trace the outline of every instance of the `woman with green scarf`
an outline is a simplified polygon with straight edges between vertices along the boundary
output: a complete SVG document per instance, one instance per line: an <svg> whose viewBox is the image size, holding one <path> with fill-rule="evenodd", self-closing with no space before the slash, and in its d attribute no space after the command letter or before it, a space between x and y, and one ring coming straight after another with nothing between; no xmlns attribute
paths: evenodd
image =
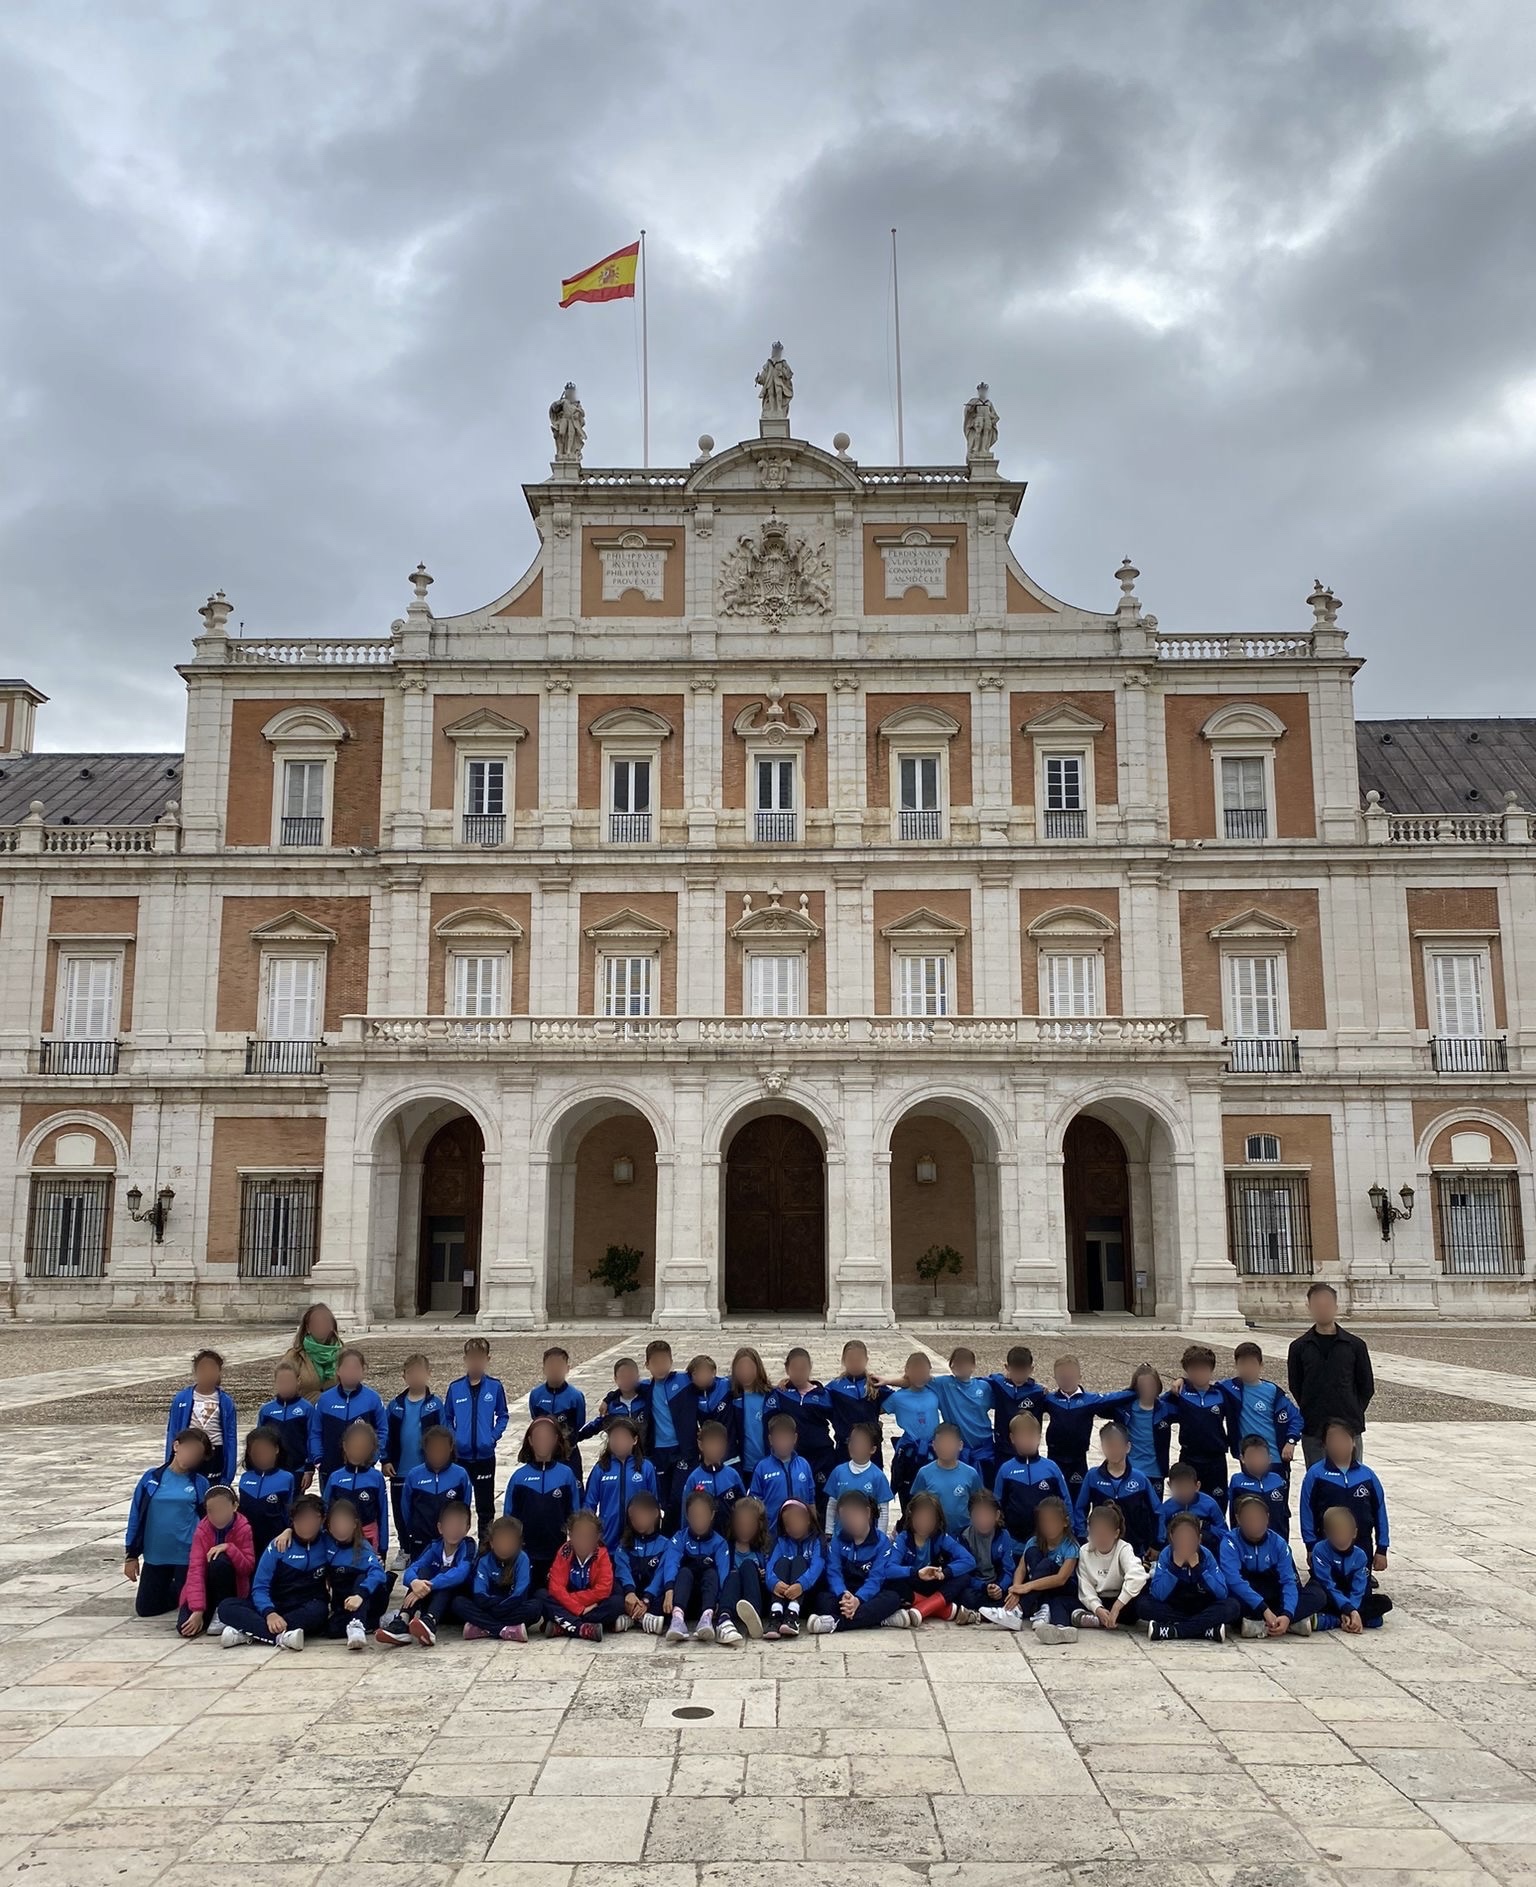
<svg viewBox="0 0 1536 1887"><path fill-rule="evenodd" d="M337 1359L343 1346L336 1320L327 1305L315 1302L305 1311L293 1343L285 1358L298 1371L302 1395L312 1398L335 1381Z"/></svg>

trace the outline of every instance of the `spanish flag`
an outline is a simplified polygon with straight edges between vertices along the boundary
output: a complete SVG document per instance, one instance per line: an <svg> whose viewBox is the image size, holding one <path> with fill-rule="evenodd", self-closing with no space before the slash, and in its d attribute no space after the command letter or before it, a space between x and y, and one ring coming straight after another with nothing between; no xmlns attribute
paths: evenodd
<svg viewBox="0 0 1536 1887"><path fill-rule="evenodd" d="M637 264L640 246L639 240L562 282L560 305L564 309L579 302L602 302L635 296Z"/></svg>

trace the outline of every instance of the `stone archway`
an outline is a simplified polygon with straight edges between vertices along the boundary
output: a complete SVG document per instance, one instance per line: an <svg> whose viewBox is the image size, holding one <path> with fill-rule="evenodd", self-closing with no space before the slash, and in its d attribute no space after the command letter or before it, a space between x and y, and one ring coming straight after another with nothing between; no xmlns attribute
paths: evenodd
<svg viewBox="0 0 1536 1887"><path fill-rule="evenodd" d="M421 1162L416 1283L417 1314L444 1317L475 1314L480 1301L484 1139L477 1123L469 1115L460 1115L438 1128L424 1149Z"/></svg>
<svg viewBox="0 0 1536 1887"><path fill-rule="evenodd" d="M632 1246L643 1252L639 1291L624 1299L624 1313L646 1318L655 1304L658 1175L656 1134L647 1118L628 1101L606 1097L583 1102L570 1109L554 1127L549 1142L546 1271L546 1315L551 1321L568 1316L602 1316L610 1304L609 1293L589 1276L610 1245Z"/></svg>
<svg viewBox="0 0 1536 1887"><path fill-rule="evenodd" d="M1071 1121L1063 1139L1063 1172L1069 1310L1074 1314L1129 1311L1135 1308L1131 1182L1126 1146L1115 1129L1106 1122L1084 1112Z"/></svg>
<svg viewBox="0 0 1536 1887"><path fill-rule="evenodd" d="M945 1317L997 1318L1001 1310L1001 1199L998 1139L993 1125L977 1107L964 1099L938 1096L915 1102L891 1127L889 1146L890 1241L893 1308L899 1318L935 1315L935 1288L918 1277L917 1259L933 1245L951 1245L963 1255L962 1271L939 1280L939 1296Z"/></svg>
<svg viewBox="0 0 1536 1887"><path fill-rule="evenodd" d="M787 1113L761 1113L741 1123L727 1144L725 1162L722 1308L728 1313L754 1312L823 1314L827 1300L825 1152L817 1135L801 1120Z"/></svg>

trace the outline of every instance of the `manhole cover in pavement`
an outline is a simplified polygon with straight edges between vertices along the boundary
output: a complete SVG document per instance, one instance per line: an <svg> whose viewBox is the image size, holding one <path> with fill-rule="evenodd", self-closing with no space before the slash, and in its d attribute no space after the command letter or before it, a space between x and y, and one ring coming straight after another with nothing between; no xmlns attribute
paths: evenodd
<svg viewBox="0 0 1536 1887"><path fill-rule="evenodd" d="M715 1714L713 1707L697 1704L687 1704L674 1707L670 1713L676 1719L693 1721L712 1718Z"/></svg>

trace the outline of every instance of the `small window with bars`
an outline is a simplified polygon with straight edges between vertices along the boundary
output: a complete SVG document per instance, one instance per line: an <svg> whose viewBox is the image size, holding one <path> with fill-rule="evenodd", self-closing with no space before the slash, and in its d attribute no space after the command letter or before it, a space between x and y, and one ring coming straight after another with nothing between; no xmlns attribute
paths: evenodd
<svg viewBox="0 0 1536 1887"><path fill-rule="evenodd" d="M1308 1182L1304 1175L1251 1178L1245 1175L1229 1175L1227 1185L1229 1255L1239 1274L1251 1276L1290 1276L1310 1274L1312 1267L1312 1244Z"/></svg>
<svg viewBox="0 0 1536 1887"><path fill-rule="evenodd" d="M1524 1263L1523 1233L1517 1176L1512 1173L1458 1173L1436 1175L1435 1186L1442 1267L1447 1274L1473 1276L1519 1275Z"/></svg>
<svg viewBox="0 0 1536 1887"><path fill-rule="evenodd" d="M1278 1164L1281 1158L1281 1144L1279 1136L1271 1133L1255 1133L1246 1136L1244 1146L1244 1160L1250 1164Z"/></svg>
<svg viewBox="0 0 1536 1887"><path fill-rule="evenodd" d="M303 1278L309 1275L316 1256L320 1176L314 1173L268 1176L241 1176L239 1273L242 1278Z"/></svg>
<svg viewBox="0 0 1536 1887"><path fill-rule="evenodd" d="M35 1279L96 1279L104 1275L112 1180L104 1176L33 1176L30 1188L26 1250L27 1277Z"/></svg>

